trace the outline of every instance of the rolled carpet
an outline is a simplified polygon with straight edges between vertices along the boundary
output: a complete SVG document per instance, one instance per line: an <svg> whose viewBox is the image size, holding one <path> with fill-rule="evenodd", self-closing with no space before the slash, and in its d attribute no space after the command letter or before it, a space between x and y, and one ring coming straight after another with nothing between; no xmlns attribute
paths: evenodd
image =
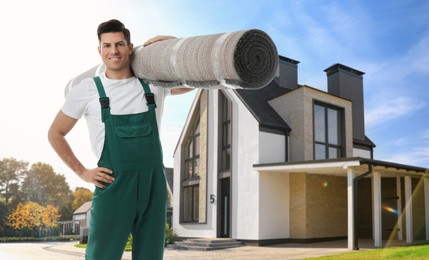
<svg viewBox="0 0 429 260"><path fill-rule="evenodd" d="M261 30L253 29L234 32L165 40L154 43L146 47L141 46L135 47L131 66L136 76L156 86L163 87L173 87L182 85L197 88L209 88L258 89L267 85L273 78L276 72L278 64L278 55L276 47L270 36ZM99 65L72 79L69 83L65 91L78 83L84 78L91 77L96 73L104 70L104 65Z"/></svg>

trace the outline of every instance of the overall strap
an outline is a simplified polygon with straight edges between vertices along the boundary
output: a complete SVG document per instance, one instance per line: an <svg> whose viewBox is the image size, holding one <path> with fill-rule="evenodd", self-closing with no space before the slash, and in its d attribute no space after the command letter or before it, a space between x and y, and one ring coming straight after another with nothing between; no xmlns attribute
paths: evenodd
<svg viewBox="0 0 429 260"><path fill-rule="evenodd" d="M154 110L156 107L156 105L154 95L155 94L151 93L150 87L141 79L139 77L139 80L142 85L145 92L145 94L144 95L147 102L148 109L150 110Z"/></svg>
<svg viewBox="0 0 429 260"><path fill-rule="evenodd" d="M102 122L105 122L106 120L110 115L110 103L109 99L106 95L104 88L101 81L100 77L97 76L93 78L96 84L98 92L100 97L99 99L101 107L102 117Z"/></svg>

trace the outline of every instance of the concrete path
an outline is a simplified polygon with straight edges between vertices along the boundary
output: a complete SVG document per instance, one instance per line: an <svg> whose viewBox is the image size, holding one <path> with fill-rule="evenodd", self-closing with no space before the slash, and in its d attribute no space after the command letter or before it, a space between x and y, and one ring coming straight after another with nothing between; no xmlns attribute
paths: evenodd
<svg viewBox="0 0 429 260"><path fill-rule="evenodd" d="M211 251L191 251L171 249L167 248L164 255L164 260L179 260L232 259L236 260L241 259L245 260L260 259L274 260L275 259L300 259L348 252L345 241L337 241L333 242L328 242L308 244L285 244L277 246L263 247L254 247L246 246L230 249ZM71 242L17 243L0 243L0 259L15 260L23 260L27 259L32 260L55 260L59 259L64 260L84 260L84 256L85 250L74 246L78 241ZM123 259L131 259L131 252L124 252Z"/></svg>

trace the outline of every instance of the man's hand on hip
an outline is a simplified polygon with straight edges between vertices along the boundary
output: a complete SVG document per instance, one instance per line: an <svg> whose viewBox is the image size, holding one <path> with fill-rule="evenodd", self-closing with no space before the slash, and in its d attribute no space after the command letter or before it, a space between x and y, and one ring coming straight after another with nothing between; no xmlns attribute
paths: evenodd
<svg viewBox="0 0 429 260"><path fill-rule="evenodd" d="M102 167L97 167L99 168L90 169L86 169L80 176L81 178L87 182L95 184L97 187L105 189L105 186L98 181L100 181L106 183L111 183L114 181L114 177L110 176L113 172L110 169Z"/></svg>

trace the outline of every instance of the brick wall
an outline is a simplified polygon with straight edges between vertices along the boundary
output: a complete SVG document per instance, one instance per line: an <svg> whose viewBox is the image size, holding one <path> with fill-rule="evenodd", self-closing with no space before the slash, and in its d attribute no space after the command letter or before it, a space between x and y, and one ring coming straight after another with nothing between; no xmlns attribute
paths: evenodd
<svg viewBox="0 0 429 260"><path fill-rule="evenodd" d="M301 173L290 173L290 238L295 239L302 239L347 236L347 178L341 177Z"/></svg>

